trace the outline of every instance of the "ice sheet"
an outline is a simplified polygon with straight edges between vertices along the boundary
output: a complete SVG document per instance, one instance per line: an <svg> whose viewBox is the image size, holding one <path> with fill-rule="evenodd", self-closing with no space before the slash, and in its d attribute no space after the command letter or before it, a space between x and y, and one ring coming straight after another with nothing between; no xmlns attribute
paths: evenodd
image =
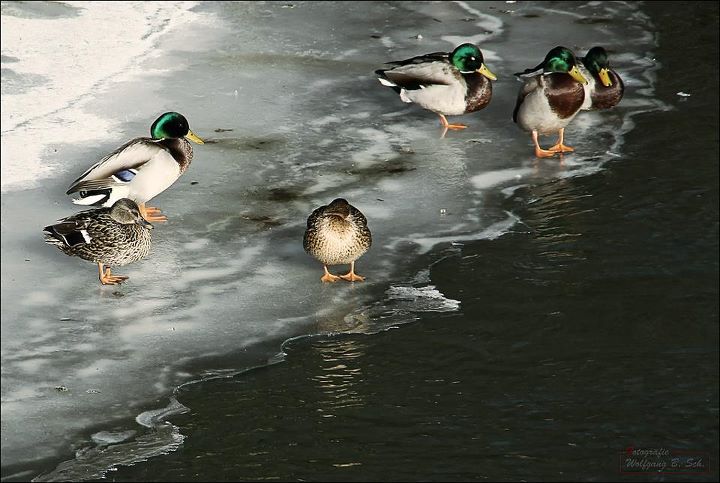
<svg viewBox="0 0 720 483"><path fill-rule="evenodd" d="M556 30L544 28L551 12L541 5L461 2L379 4L371 9L358 3L300 3L289 9L279 3L150 4L143 20L126 18L142 42L119 55L113 65L93 67L76 92L42 69L42 59L23 59L23 44L38 45L52 32L43 17L25 22L3 6L3 69L31 65L24 74L52 78L64 95L48 104L21 92L7 94L3 73L3 117L7 101L13 117L3 118L2 277L2 465L53 455L83 441L77 432L166 406L173 387L202 376L181 368L188 361L310 333L383 329L386 310L395 311L391 324L411 321L413 310L462 310L425 281L416 281L416 261L438 247L500 236L521 221L499 204L517 186L589 173L622 156L622 137L638 112L666 107L653 98L653 35L638 5L571 3L551 16L565 19ZM189 171L172 187L152 201L167 214L171 222L156 229L149 259L117 270L131 279L121 287L100 287L91 263L68 257L42 242L42 226L75 210L63 191L87 166L129 138L145 134L158 113L173 109L186 114L194 131L209 142L199 147ZM549 48L563 43L583 53L597 43L610 50L615 68L631 82L622 105L611 112L581 114L565 135L578 152L559 161L534 159L529 137L509 120L519 84L510 74L538 63ZM437 115L402 103L394 92L380 85L371 73L386 61L451 48L461 39L479 40L498 79L489 108L462 118L470 129L441 136ZM355 266L367 283L321 285L322 266L303 252L301 240L308 213L341 195L367 214L375 245ZM112 36L115 22L102 4L57 20L80 30L91 17ZM112 463L83 451L82 466L109 467ZM6 23L24 28L23 41L4 36ZM95 59L81 42L76 56L87 69ZM577 21L596 15L619 19L612 24ZM133 430L146 437L142 426L111 428L117 435ZM72 476L72 462L48 479ZM178 442L170 431L166 451ZM46 81L29 77L34 90ZM268 346L266 362L278 351ZM16 119L27 105L26 119Z"/></svg>

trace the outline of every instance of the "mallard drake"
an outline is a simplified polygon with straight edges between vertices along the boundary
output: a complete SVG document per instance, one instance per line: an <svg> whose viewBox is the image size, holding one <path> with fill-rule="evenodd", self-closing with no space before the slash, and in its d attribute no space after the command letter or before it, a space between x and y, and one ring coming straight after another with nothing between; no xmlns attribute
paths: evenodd
<svg viewBox="0 0 720 483"><path fill-rule="evenodd" d="M574 151L571 147L564 145L564 130L581 109L585 98L584 85L588 83L584 76L579 72L574 54L567 48L559 46L549 51L542 63L535 67L514 75L525 77L525 82L519 92L512 119L523 129L531 133L535 148L535 155L539 157L550 157L557 153ZM538 141L538 134L552 134L556 132L560 135L557 144L547 150L541 148Z"/></svg>
<svg viewBox="0 0 720 483"><path fill-rule="evenodd" d="M303 244L305 251L320 261L324 266L324 274L320 280L324 282L335 282L341 278L348 281L363 281L365 278L354 273L354 262L370 248L372 241L371 233L367 226L367 221L365 217L358 209L351 205L344 199L340 198L334 200L329 204L315 209L307 219L307 228L304 235ZM350 264L350 272L340 276L332 275L328 270L328 265L337 265L340 264Z"/></svg>
<svg viewBox="0 0 720 483"><path fill-rule="evenodd" d="M80 197L72 200L75 204L110 207L120 198L129 198L137 202L143 215L148 221L163 222L168 220L157 208L146 207L145 203L169 187L186 171L193 157L193 150L189 140L202 145L204 141L190 130L187 118L176 112L167 112L158 117L151 126L151 138L143 137L133 139L105 157L86 171L72 183L66 194L78 193Z"/></svg>
<svg viewBox="0 0 720 483"><path fill-rule="evenodd" d="M496 76L485 66L483 56L479 48L475 44L465 43L455 48L451 53L441 52L427 54L400 61L387 62L395 67L374 71L383 85L393 88L400 96L401 100L407 103L415 103L426 109L434 112L440 116L443 127L451 129L463 129L468 126L461 124L449 124L445 115L461 115L482 109L490 102L492 94L492 80L496 80Z"/></svg>
<svg viewBox="0 0 720 483"><path fill-rule="evenodd" d="M582 110L599 109L607 109L613 107L619 103L623 96L624 92L624 85L622 80L618 74L610 68L608 57L607 53L603 47L595 46L588 51L585 57L581 58L578 68L583 76L589 81L585 88L585 99Z"/></svg>
<svg viewBox="0 0 720 483"><path fill-rule="evenodd" d="M125 276L112 275L110 265L125 265L145 258L149 253L151 242L150 230L154 227L142 216L139 206L132 200L125 198L117 201L109 208L102 208L84 211L60 220L56 224L44 227L45 242L58 247L64 253L97 263L99 272L99 280L104 285L115 285L129 278Z"/></svg>

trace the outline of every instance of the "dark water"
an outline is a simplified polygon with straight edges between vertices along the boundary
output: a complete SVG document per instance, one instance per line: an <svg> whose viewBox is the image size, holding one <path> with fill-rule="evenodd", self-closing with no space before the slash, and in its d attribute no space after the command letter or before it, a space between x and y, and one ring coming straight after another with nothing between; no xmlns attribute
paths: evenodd
<svg viewBox="0 0 720 483"><path fill-rule="evenodd" d="M677 14L685 3L646 7L659 33L657 97L677 108L635 116L636 128L627 135L622 157L592 176L554 180L520 189L502 203L524 221L518 229L497 239L467 242L462 246L441 246L416 261L418 270L430 265L430 280L446 297L461 301L460 311L439 314L421 313L416 322L373 335L319 336L288 341L283 362L236 375L181 387L176 397L190 412L169 419L186 438L177 451L108 473L112 481L261 480L604 480L608 479L717 481L718 424L718 9L716 4L686 18ZM709 476L622 476L619 472L620 453L628 447L688 450L710 455ZM214 368L242 367L253 357L246 352L211 361ZM693 94L683 100L675 94L680 91Z"/></svg>

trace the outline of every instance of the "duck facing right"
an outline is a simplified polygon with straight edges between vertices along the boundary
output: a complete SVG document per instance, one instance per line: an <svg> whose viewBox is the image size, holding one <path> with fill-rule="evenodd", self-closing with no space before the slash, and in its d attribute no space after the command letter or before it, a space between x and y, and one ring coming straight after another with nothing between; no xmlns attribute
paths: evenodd
<svg viewBox="0 0 720 483"><path fill-rule="evenodd" d="M68 188L66 195L77 194L73 202L82 205L110 207L119 199L128 198L136 202L144 218L152 222L164 222L168 220L156 207L146 207L145 203L172 185L188 168L193 158L193 149L188 140L204 145L204 141L191 131L187 120L182 114L175 112L166 112L156 119L150 129L152 136L135 138L106 156L88 169Z"/></svg>
<svg viewBox="0 0 720 483"><path fill-rule="evenodd" d="M589 82L580 72L574 54L567 48L559 46L549 51L544 60L537 66L514 75L522 77L525 81L519 92L512 118L522 129L531 133L536 157L551 157L558 153L575 151L571 147L564 144L564 129L574 118L581 109L585 100L585 86ZM542 149L539 144L538 135L548 135L558 133L558 142L549 149Z"/></svg>
<svg viewBox="0 0 720 483"><path fill-rule="evenodd" d="M114 203L111 207L84 211L60 220L55 224L44 227L45 242L55 246L69 256L75 256L98 264L100 283L104 285L115 285L127 280L128 276L112 275L110 265L125 265L145 258L149 253L151 245L150 229L154 227L143 217L139 206L131 199L123 198Z"/></svg>
<svg viewBox="0 0 720 483"><path fill-rule="evenodd" d="M460 115L481 110L489 104L492 96L492 81L496 80L496 76L485 65L482 52L476 45L469 43L458 45L452 52L438 52L417 56L406 60L387 62L394 67L375 71L381 84L390 87L398 93L403 102L416 104L439 115L443 127L447 129L465 129L465 124L449 124L445 115Z"/></svg>

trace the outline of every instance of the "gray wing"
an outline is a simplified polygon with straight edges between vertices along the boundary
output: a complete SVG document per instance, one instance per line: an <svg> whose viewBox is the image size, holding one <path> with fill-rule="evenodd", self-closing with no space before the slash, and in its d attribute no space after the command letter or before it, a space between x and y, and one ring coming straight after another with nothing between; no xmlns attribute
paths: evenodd
<svg viewBox="0 0 720 483"><path fill-rule="evenodd" d="M122 184L125 180L121 179L125 172L137 169L147 162L160 152L166 149L153 138L137 138L132 140L106 156L87 170L71 184L66 194L71 194L78 191L107 188L115 184Z"/></svg>
<svg viewBox="0 0 720 483"><path fill-rule="evenodd" d="M104 216L111 210L108 208L97 210L89 210L80 212L68 217L58 220L56 224L50 225L44 228L46 242L61 247L72 248L90 243L91 239L88 230L95 218Z"/></svg>
<svg viewBox="0 0 720 483"><path fill-rule="evenodd" d="M398 65L418 64L427 63L435 61L440 61L449 62L449 52L433 52L435 53L426 54L399 61L395 61L387 62L387 64Z"/></svg>
<svg viewBox="0 0 720 483"><path fill-rule="evenodd" d="M457 70L446 61L440 60L435 60L416 63L409 63L397 66L390 69L377 71L377 73L394 84L402 88L409 90L415 90L434 85L450 85L457 81L459 73L454 72Z"/></svg>
<svg viewBox="0 0 720 483"><path fill-rule="evenodd" d="M542 87L540 79L541 77L540 75L533 77L525 78L525 82L519 92L513 112L513 121L517 124L517 115L520 107L526 96L531 92L538 88Z"/></svg>

